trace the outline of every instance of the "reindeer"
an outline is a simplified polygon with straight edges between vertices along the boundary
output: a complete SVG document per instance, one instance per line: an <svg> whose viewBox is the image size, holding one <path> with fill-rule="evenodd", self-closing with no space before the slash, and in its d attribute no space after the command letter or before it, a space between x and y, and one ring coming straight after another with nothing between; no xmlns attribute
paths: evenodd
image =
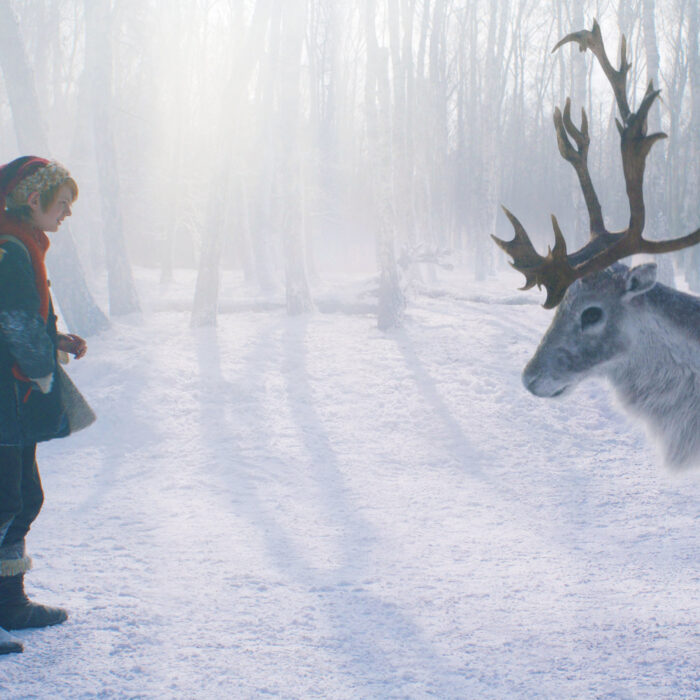
<svg viewBox="0 0 700 700"><path fill-rule="evenodd" d="M679 250L700 243L700 229L680 238L663 241L644 240L645 209L643 198L643 178L646 159L652 146L667 134L659 133L647 135L647 115L659 94L650 83L637 112L630 110L626 94L626 77L631 64L626 59L626 41L622 37L619 69L614 69L606 54L599 25L594 21L593 28L569 34L556 45L553 51L570 42L578 43L581 51L592 50L612 87L620 115L617 125L621 140L621 152L630 216L627 229L612 233L605 227L601 207L588 171L587 156L590 143L586 113L583 109L580 129L572 122L568 98L563 112L555 108L554 120L560 154L576 171L589 215L590 241L579 250L569 254L556 217L552 216L555 244L545 257L538 254L519 220L503 207L516 233L513 241L494 240L513 259L512 266L526 276L525 289L544 286L547 292L545 308L557 308L554 319L521 377L526 388L538 397L561 397L586 376L607 377L624 406L643 419L652 434L660 439L668 467L683 468L700 461L700 298L674 290L656 282L656 264L650 263L631 268L617 262L636 253L657 254Z"/></svg>

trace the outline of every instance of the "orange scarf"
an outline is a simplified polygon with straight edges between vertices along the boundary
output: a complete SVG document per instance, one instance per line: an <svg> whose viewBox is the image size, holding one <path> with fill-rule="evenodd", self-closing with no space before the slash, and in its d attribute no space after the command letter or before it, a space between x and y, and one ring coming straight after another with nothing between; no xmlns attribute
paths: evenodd
<svg viewBox="0 0 700 700"><path fill-rule="evenodd" d="M23 221L9 216L4 211L0 213L0 244L6 240L5 236L15 238L22 242L29 253L34 274L34 279L40 302L39 312L44 321L47 322L50 302L49 288L45 263L45 256L50 244L48 236L42 231ZM30 381L15 364L12 369L14 375L18 380L26 382ZM32 389L30 389L24 399L26 401Z"/></svg>

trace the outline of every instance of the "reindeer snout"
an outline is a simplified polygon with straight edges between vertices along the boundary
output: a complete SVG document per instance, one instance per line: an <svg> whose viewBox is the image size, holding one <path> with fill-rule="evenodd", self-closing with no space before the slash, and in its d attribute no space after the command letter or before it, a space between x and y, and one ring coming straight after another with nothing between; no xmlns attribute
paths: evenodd
<svg viewBox="0 0 700 700"><path fill-rule="evenodd" d="M568 388L567 371L571 366L571 354L563 349L559 349L547 357L537 353L523 370L521 380L526 389L535 396L549 398L561 395Z"/></svg>
<svg viewBox="0 0 700 700"><path fill-rule="evenodd" d="M548 394L542 391L541 383L538 376L533 376L529 375L524 371L522 377L522 382L526 389L531 393L536 396L547 396Z"/></svg>
<svg viewBox="0 0 700 700"><path fill-rule="evenodd" d="M524 369L521 376L521 380L525 388L531 393L538 396L538 374L540 373L533 372L532 361Z"/></svg>

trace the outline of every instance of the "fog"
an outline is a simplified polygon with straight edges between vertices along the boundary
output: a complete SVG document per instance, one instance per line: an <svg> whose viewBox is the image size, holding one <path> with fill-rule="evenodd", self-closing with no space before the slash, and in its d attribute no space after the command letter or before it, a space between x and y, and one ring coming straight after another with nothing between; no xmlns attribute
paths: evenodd
<svg viewBox="0 0 700 700"><path fill-rule="evenodd" d="M198 271L192 318L195 324L215 323L220 273L232 270L262 294L284 292L290 314L313 309L313 285L342 273L379 275L380 327L397 325L403 303L401 275L422 260L420 275L440 274L438 263L464 266L465 276L488 276L507 264L487 234L511 237L500 203L515 212L541 249L551 240L550 213L556 213L567 237L578 243L586 238L588 221L575 173L558 153L551 112L571 95L576 123L584 106L590 119L592 175L608 226L623 228L628 217L611 89L594 58L569 45L552 54L555 43L568 33L600 23L610 58L616 65L621 33L625 33L632 66L628 79L629 104L635 109L649 79L664 91L650 117L651 129L664 129L670 137L653 148L647 167L647 232L658 237L682 236L697 227L700 214L700 71L697 0L617 0L610 2L507 0L36 0L3 3L0 12L0 158L4 163L26 152L57 158L71 170L82 189L70 227L86 282L85 294L106 267L109 277L109 314L129 313L140 308L132 280L134 268L157 268L165 285L180 268ZM56 293L69 324L89 330L101 325L74 289L77 269L64 240L54 254ZM697 290L697 253L674 256L678 269Z"/></svg>

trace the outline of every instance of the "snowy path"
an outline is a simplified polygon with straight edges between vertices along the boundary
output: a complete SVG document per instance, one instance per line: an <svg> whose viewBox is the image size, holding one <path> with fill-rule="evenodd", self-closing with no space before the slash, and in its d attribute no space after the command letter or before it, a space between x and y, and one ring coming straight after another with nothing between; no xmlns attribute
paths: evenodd
<svg viewBox="0 0 700 700"><path fill-rule="evenodd" d="M324 314L292 320L277 312L224 314L217 330L191 331L187 313L163 312L116 324L109 333L91 342L89 359L70 367L101 419L94 429L42 447L39 455L47 501L28 542L36 565L27 583L38 599L70 606L71 621L57 629L22 632L26 653L0 659L0 698L253 698L696 697L700 696L700 478L674 478L656 465L642 433L618 414L602 386L586 385L563 402L532 399L520 386L519 373L550 317L537 306L479 303L445 296L415 300L404 330L382 335L371 317Z"/></svg>

